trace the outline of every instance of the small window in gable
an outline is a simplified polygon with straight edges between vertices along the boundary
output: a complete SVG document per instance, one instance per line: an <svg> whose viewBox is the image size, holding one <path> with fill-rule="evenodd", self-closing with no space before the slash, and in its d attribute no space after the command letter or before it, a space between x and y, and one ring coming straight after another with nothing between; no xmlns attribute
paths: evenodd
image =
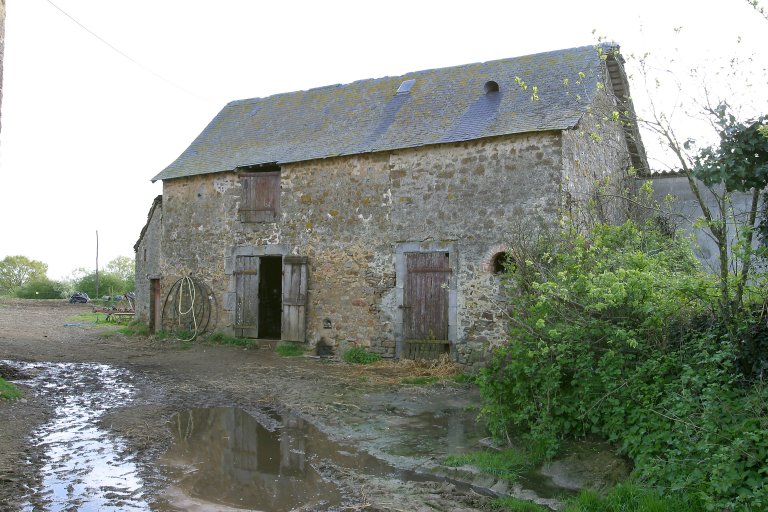
<svg viewBox="0 0 768 512"><path fill-rule="evenodd" d="M240 221L245 223L262 222L276 222L280 212L280 170L278 166L272 165L255 168L251 167L239 173L239 177L242 189L240 207L238 211Z"/></svg>

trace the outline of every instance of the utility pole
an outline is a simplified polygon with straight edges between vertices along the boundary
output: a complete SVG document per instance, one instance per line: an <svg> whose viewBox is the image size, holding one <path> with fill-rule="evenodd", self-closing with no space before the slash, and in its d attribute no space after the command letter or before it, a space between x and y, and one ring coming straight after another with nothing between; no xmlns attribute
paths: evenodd
<svg viewBox="0 0 768 512"><path fill-rule="evenodd" d="M96 280L96 298L100 297L99 292L99 247L98 230L96 230L96 274L95 272Z"/></svg>

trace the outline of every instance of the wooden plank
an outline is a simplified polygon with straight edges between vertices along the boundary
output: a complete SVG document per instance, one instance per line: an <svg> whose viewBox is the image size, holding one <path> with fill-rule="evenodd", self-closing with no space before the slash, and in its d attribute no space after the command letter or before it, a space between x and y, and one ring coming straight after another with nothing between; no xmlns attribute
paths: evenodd
<svg viewBox="0 0 768 512"><path fill-rule="evenodd" d="M307 301L308 267L306 258L298 257L285 257L283 261L283 313L281 339L285 341L305 342L306 338L306 307Z"/></svg>
<svg viewBox="0 0 768 512"><path fill-rule="evenodd" d="M259 266L260 262L258 256L236 256L235 261L235 270L236 306L235 323L236 335L247 338L256 338L258 334L258 314Z"/></svg>

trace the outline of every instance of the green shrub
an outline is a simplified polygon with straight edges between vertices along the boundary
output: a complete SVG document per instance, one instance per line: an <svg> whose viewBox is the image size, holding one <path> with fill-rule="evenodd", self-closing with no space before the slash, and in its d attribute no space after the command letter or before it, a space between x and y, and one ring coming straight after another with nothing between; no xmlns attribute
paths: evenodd
<svg viewBox="0 0 768 512"><path fill-rule="evenodd" d="M25 299L61 299L65 298L66 285L62 283L50 280L46 277L42 277L29 282L16 291L16 296Z"/></svg>
<svg viewBox="0 0 768 512"><path fill-rule="evenodd" d="M281 342L276 346L275 351L280 355L284 357L295 357L304 355L304 348L300 345L296 343L285 342Z"/></svg>
<svg viewBox="0 0 768 512"><path fill-rule="evenodd" d="M22 394L18 387L11 383L0 377L0 399L14 399L21 398Z"/></svg>
<svg viewBox="0 0 768 512"><path fill-rule="evenodd" d="M343 351L342 358L345 362L355 364L370 364L379 361L381 358L380 354L369 352L362 347L354 347Z"/></svg>
<svg viewBox="0 0 768 512"><path fill-rule="evenodd" d="M711 275L699 270L686 241L673 239L647 226L628 223L621 226L597 226L590 237L565 235L538 251L533 251L506 276L513 292L511 301L513 324L509 343L495 352L492 363L477 378L483 400L482 413L496 439L520 436L527 445L552 457L563 438L597 434L618 445L620 451L634 459L636 476L666 494L687 493L701 498L707 509L741 511L768 509L768 489L763 485L768 469L768 393L764 386L746 384L736 362L740 343L730 338L712 314L719 293Z"/></svg>

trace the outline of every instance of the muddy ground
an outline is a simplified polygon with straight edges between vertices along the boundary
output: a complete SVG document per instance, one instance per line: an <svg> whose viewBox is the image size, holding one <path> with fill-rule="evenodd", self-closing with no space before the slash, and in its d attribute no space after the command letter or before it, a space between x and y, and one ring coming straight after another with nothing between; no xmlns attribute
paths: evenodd
<svg viewBox="0 0 768 512"><path fill-rule="evenodd" d="M89 304L69 304L62 301L7 301L0 302L0 359L33 362L99 362L127 369L134 377L135 397L129 406L111 412L101 421L108 429L127 440L127 448L142 466L153 467L172 442L168 423L175 413L191 408L234 406L256 415L265 408L295 412L336 440L360 447L352 425L360 425L386 410L380 403L367 408L366 395L399 391L405 401L440 399L472 393L466 386L399 386L402 370L394 365L369 368L313 358L284 358L267 349L245 349L194 343L190 345L141 337L129 337L116 332L113 325L77 321L76 315L93 310ZM40 456L28 442L29 434L50 415L49 406L28 389L23 400L0 402L0 501L11 511L37 482ZM403 482L386 476L357 474L340 469L336 477L342 486L358 491L357 507L362 510L476 510L487 500L472 490L459 491L450 483L430 482ZM146 470L143 478L150 496L161 494L169 482L159 472ZM418 465L419 461L407 460L402 465Z"/></svg>
<svg viewBox="0 0 768 512"><path fill-rule="evenodd" d="M236 407L258 418L265 411L287 412L316 427L329 442L358 459L368 453L397 471L358 471L330 461L314 461L328 478L332 478L347 497L342 506L348 510L391 511L477 511L488 506L488 488L504 491L497 482L465 471L452 472L438 465L449 449L437 445L431 454L407 449L409 437L418 438L418 426L410 434L402 420L447 406L457 411L477 406L477 391L467 384L444 383L425 386L403 385L402 377L420 374L419 367L390 363L368 367L312 357L284 358L267 349L248 349L123 335L116 331L114 325L76 320L78 314L92 311L90 304L71 304L61 301L32 301L0 300L0 361L102 363L125 369L130 373L134 396L128 405L107 412L100 422L102 427L125 440L123 457L131 457L140 469L145 496L152 509L162 501L166 510L224 510L177 497L175 508L167 499L174 478L159 462L173 442L169 421L178 413L189 409L212 407ZM39 486L43 455L29 441L31 433L52 414L51 405L28 388L22 400L0 401L0 510L19 510L31 490ZM479 447L480 428L462 449ZM451 477L448 481L423 476L437 473ZM459 480L474 482L475 488L460 485ZM393 412L402 413L398 420L392 420ZM613 463L599 460L600 466ZM521 488L513 491L525 495Z"/></svg>

